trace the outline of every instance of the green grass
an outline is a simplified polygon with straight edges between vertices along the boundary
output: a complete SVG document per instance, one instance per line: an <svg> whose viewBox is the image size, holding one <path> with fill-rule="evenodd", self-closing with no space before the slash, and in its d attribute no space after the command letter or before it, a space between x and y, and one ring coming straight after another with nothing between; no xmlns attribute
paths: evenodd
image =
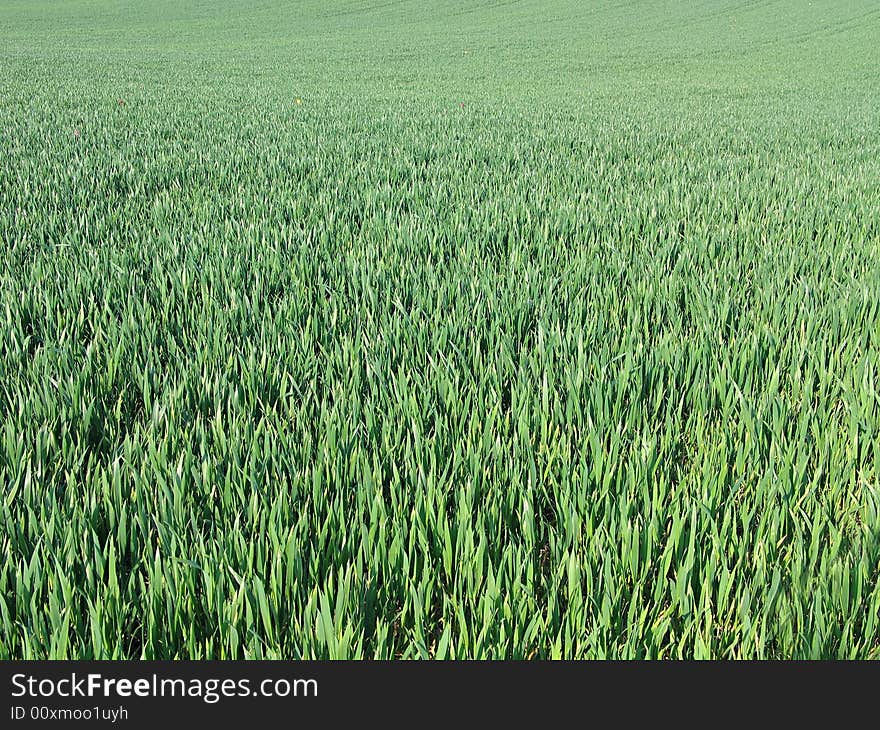
<svg viewBox="0 0 880 730"><path fill-rule="evenodd" d="M510 657L880 657L880 30L876 0L423 2L5 0L0 7L0 421L0 658Z"/></svg>

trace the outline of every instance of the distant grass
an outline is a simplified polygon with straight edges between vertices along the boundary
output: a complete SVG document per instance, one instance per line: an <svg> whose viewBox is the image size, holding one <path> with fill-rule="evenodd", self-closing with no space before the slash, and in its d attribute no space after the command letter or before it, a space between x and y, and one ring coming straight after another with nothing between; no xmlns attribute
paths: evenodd
<svg viewBox="0 0 880 730"><path fill-rule="evenodd" d="M0 417L0 657L223 658L240 657L879 657L880 637L880 78L875 74L880 18L874 2L437 2L150 2L15 2L0 6L0 239Z"/></svg>

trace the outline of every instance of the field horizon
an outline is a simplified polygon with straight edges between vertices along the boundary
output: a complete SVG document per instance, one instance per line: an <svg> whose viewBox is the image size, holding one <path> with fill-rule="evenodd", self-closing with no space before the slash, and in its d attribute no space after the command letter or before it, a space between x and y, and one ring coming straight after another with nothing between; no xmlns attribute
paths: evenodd
<svg viewBox="0 0 880 730"><path fill-rule="evenodd" d="M7 334L0 343L0 659L405 658L880 658L880 9L874 1L622 0L254 1L6 0L0 8L0 314Z"/></svg>

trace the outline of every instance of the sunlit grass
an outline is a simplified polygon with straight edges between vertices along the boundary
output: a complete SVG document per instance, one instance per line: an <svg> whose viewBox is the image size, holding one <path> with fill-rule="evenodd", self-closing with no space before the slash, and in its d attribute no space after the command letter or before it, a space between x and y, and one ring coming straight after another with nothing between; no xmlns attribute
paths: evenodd
<svg viewBox="0 0 880 730"><path fill-rule="evenodd" d="M874 72L880 20L871 3L613 3L437 3L432 15L414 1L367 9L363 3L126 4L9 2L0 12L11 41L0 50L0 321L0 547L0 658L476 657L876 657L880 651L880 86Z"/></svg>

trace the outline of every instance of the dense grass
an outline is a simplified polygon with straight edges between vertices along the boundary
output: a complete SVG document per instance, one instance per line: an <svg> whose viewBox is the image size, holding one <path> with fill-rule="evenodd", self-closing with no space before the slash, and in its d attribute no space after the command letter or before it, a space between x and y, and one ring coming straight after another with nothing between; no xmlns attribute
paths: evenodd
<svg viewBox="0 0 880 730"><path fill-rule="evenodd" d="M880 220L880 11L873 0L828 2L476 1L139 2L6 0L0 7L0 311L5 335L0 341L0 657L880 657Z"/></svg>

